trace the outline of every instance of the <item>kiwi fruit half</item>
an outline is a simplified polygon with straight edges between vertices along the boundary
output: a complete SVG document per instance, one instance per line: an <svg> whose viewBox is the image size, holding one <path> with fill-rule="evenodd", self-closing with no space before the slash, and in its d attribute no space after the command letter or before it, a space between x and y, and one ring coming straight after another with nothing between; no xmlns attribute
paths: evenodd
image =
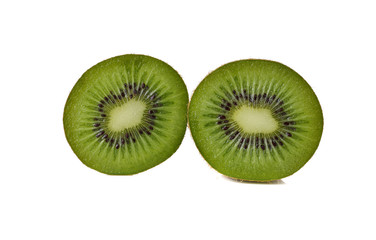
<svg viewBox="0 0 376 240"><path fill-rule="evenodd" d="M193 138L198 149L207 162L215 169L221 173L232 178L253 181L268 181L280 179L295 173L311 158L318 146L323 131L323 117L321 107L315 94L306 81L293 70L283 64L272 61L250 59L237 61L224 65L212 72L199 84L192 97L189 108L189 125Z"/></svg>
<svg viewBox="0 0 376 240"><path fill-rule="evenodd" d="M187 116L188 94L187 89L182 79L174 69L162 61L149 56L129 54L108 59L94 66L85 72L72 89L65 106L63 121L66 138L74 152L83 163L89 167L103 173L117 175L128 175L142 172L159 164L171 156L178 148L184 136L187 124Z"/></svg>

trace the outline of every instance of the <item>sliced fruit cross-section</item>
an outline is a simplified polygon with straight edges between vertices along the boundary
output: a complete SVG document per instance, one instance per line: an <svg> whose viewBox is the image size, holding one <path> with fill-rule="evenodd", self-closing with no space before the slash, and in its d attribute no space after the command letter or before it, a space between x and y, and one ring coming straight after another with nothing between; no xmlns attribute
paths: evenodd
<svg viewBox="0 0 376 240"><path fill-rule="evenodd" d="M242 60L227 64L210 73L199 85L195 91L190 103L189 112L189 126L196 145L202 155L211 166L221 173L233 178L255 181L265 181L279 179L290 175L297 171L311 158L318 146L323 128L323 119L321 107L315 94L306 81L294 71L286 66L276 62L264 60Z"/></svg>
<svg viewBox="0 0 376 240"><path fill-rule="evenodd" d="M97 64L84 73L72 90L65 105L64 116L63 120L66 137L71 147L80 160L88 166L103 173L128 175L137 173L148 169L159 164L168 158L177 150L184 136L187 121L186 116L188 97L187 89L183 81L176 71L164 62L148 56L140 55L123 55L106 60Z"/></svg>

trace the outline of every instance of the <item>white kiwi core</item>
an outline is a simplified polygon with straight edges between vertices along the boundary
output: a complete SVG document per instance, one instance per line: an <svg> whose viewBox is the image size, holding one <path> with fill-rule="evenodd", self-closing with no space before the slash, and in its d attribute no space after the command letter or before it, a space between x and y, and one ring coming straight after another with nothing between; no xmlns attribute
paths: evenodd
<svg viewBox="0 0 376 240"><path fill-rule="evenodd" d="M278 124L277 120L273 117L270 109L264 108L253 108L249 106L242 106L233 113L232 118L244 132L249 133L271 133L278 129Z"/></svg>
<svg viewBox="0 0 376 240"><path fill-rule="evenodd" d="M108 125L109 129L116 132L117 131L121 131L127 128L130 128L136 126L142 122L142 118L146 109L146 105L144 102L132 99L120 106L118 106L112 109L109 113L109 121Z"/></svg>

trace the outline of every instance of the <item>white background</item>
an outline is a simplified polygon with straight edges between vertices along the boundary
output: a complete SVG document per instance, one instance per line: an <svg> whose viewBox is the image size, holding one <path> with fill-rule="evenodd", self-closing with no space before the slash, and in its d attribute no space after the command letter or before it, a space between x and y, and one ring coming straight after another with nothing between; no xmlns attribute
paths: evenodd
<svg viewBox="0 0 376 240"><path fill-rule="evenodd" d="M376 13L371 1L116 1L0 1L0 101L1 105L0 130L0 239L259 239L376 239L375 155L376 133L375 123ZM271 184L242 183L230 180L209 167L195 147L188 129L181 147L171 158L157 167L133 176L110 176L99 173L83 165L71 150L65 138L62 121L64 104L71 89L83 72L98 62L114 56L129 53L146 54L163 60L176 69L185 80L190 96L201 80L211 71L227 62L247 58L259 58L279 61L293 68L308 81L316 93L323 108L325 124L321 143L314 157L296 174Z"/></svg>

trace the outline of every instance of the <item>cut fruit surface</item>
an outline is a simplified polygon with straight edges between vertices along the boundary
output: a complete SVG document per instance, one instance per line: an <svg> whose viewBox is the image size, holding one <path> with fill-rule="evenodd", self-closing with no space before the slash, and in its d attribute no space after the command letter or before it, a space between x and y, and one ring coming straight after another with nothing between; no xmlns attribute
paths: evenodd
<svg viewBox="0 0 376 240"><path fill-rule="evenodd" d="M272 110L265 108L255 108L247 105L243 105L234 111L232 118L233 122L238 125L238 127L244 131L244 133L254 134L259 133L272 133L278 129L278 123L276 119L272 115Z"/></svg>
<svg viewBox="0 0 376 240"><path fill-rule="evenodd" d="M321 137L323 126L323 119L321 107L315 94L306 81L294 71L286 66L276 62L264 60L241 60L224 65L211 73L199 84L192 97L189 108L189 124L192 136L198 149L207 162L215 169L221 173L233 178L254 181L265 181L279 179L290 175L297 171L311 158L318 146Z"/></svg>
<svg viewBox="0 0 376 240"><path fill-rule="evenodd" d="M188 100L188 94L185 84L177 72L171 67L162 61L148 56L131 54L111 58L97 64L84 73L72 90L65 105L63 121L66 137L71 147L80 160L87 166L103 173L124 175L133 174L144 171L159 164L171 156L178 148L183 138L188 120L186 116Z"/></svg>
<svg viewBox="0 0 376 240"><path fill-rule="evenodd" d="M112 109L109 113L108 119L109 123L108 124L109 130L116 132L125 129L129 129L138 125L142 123L143 116L145 111L147 107L143 101L131 99L130 100Z"/></svg>

